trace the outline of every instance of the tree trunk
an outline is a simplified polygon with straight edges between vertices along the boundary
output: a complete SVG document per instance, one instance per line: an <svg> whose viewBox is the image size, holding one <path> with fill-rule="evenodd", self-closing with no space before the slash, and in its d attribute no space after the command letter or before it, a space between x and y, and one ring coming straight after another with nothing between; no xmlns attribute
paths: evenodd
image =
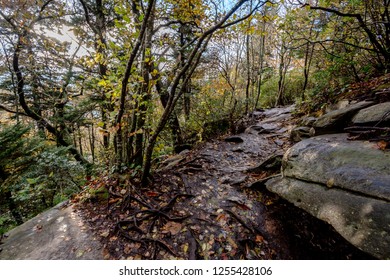
<svg viewBox="0 0 390 280"><path fill-rule="evenodd" d="M247 73L247 78L245 92L245 114L248 114L249 110L249 102L250 94L249 94L251 78L250 61L250 36L251 35L247 34L246 39L246 55ZM250 23L249 26L250 28Z"/></svg>
<svg viewBox="0 0 390 280"><path fill-rule="evenodd" d="M89 140L90 148L92 159L93 162L95 162L95 141L94 126L92 122L91 127L88 127Z"/></svg>
<svg viewBox="0 0 390 280"><path fill-rule="evenodd" d="M255 103L254 108L254 110L257 109L258 103L260 99L261 93L262 79L262 75L264 63L265 44L265 34L264 36L265 30L265 20L263 23L263 31L262 29L263 34L261 37L261 43L259 57L259 64L258 79L257 94Z"/></svg>
<svg viewBox="0 0 390 280"><path fill-rule="evenodd" d="M284 81L284 77L283 72L285 65L284 58L285 60L284 53L284 46L282 46L281 54L280 55L279 72L278 89L278 93L276 102L275 106L283 106L284 104L284 85L283 87Z"/></svg>
<svg viewBox="0 0 390 280"><path fill-rule="evenodd" d="M79 146L80 155L83 156L82 138L80 125L77 125L77 131Z"/></svg>
<svg viewBox="0 0 390 280"><path fill-rule="evenodd" d="M11 191L7 190L4 192L5 200L7 201L8 207L17 225L19 225L23 224L23 220L22 216L17 208L16 204L13 198Z"/></svg>
<svg viewBox="0 0 390 280"><path fill-rule="evenodd" d="M173 146L175 150L178 147L183 144L183 139L180 125L179 120L175 111L173 111L168 121L168 124L170 128L172 134L173 142ZM168 104L168 100L169 98L168 93L164 92L163 91L162 87L161 82L160 80L157 80L156 87L157 91L159 94L161 103L162 103L164 110L167 108Z"/></svg>

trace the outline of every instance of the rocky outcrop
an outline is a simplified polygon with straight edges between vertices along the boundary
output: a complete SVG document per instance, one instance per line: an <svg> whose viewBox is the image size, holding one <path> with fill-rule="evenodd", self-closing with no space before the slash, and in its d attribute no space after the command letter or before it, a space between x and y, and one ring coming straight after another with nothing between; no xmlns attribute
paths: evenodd
<svg viewBox="0 0 390 280"><path fill-rule="evenodd" d="M61 204L42 213L21 225L11 230L1 246L0 259L7 260L94 260L103 259L103 249L100 243L71 206L65 206Z"/></svg>
<svg viewBox="0 0 390 280"><path fill-rule="evenodd" d="M314 122L313 126L317 135L332 133L342 132L344 127L348 124L353 116L362 109L369 107L375 103L371 101L362 101L342 108L337 110L332 111L320 117Z"/></svg>
<svg viewBox="0 0 390 280"><path fill-rule="evenodd" d="M389 123L390 121L390 102L384 102L386 103L381 103L367 108L359 111L353 118L352 121L355 125L365 125L374 124L374 125L380 122Z"/></svg>
<svg viewBox="0 0 390 280"><path fill-rule="evenodd" d="M329 223L346 239L351 243L362 250L378 258L385 259L390 257L390 151L383 151L378 148L375 143L360 141L347 141L347 134L335 134L319 136L304 140L296 144L285 153L282 164L282 177L268 181L266 185L269 190L274 192L320 219Z"/></svg>
<svg viewBox="0 0 390 280"><path fill-rule="evenodd" d="M283 165L283 174L284 176L326 185L330 187L336 186L346 190L390 201L390 151L380 151L374 142L356 141L349 141L346 134L334 134L315 137L300 142L287 151L284 156Z"/></svg>
<svg viewBox="0 0 390 280"><path fill-rule="evenodd" d="M373 198L363 196L335 188L330 189L324 185L311 182L307 182L286 177L282 178L269 180L266 184L268 189L286 199L298 207L303 209L312 215L332 225L337 232L353 245L362 250L380 259L386 259L390 258L390 231L389 220L390 206L388 202Z"/></svg>

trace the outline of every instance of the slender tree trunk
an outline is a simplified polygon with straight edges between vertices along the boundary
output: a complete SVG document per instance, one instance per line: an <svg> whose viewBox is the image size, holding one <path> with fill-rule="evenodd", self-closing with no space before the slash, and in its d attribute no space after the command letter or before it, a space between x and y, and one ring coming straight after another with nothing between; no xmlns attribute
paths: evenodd
<svg viewBox="0 0 390 280"><path fill-rule="evenodd" d="M146 26L145 37L143 48L142 63L142 69L143 83L141 87L141 92L142 98L139 107L139 115L137 121L137 130L142 130L142 133L137 133L135 137L135 150L136 152L135 161L136 166L142 166L144 157L144 139L146 131L145 127L147 115L147 112L151 98L151 91L150 74L153 68L153 59L150 51L152 47L152 38L154 26L154 7L152 7L151 14Z"/></svg>
<svg viewBox="0 0 390 280"><path fill-rule="evenodd" d="M91 127L88 127L89 140L90 148L92 159L93 162L95 162L95 141L94 126L92 122Z"/></svg>
<svg viewBox="0 0 390 280"><path fill-rule="evenodd" d="M12 195L11 191L7 190L4 193L5 200L7 201L8 205L8 207L17 225L19 225L23 224L23 220L22 216L17 208L16 204Z"/></svg>
<svg viewBox="0 0 390 280"><path fill-rule="evenodd" d="M249 95L251 78L250 59L250 36L248 33L246 36L246 55L247 73L247 78L245 92L245 114L248 114L249 110L249 100L250 96ZM250 23L249 26L250 28Z"/></svg>
<svg viewBox="0 0 390 280"><path fill-rule="evenodd" d="M162 115L154 132L149 140L148 144L146 147L144 164L143 165L141 182L143 186L147 185L151 167L152 156L153 152L157 139L159 135L166 125L175 107L178 100L184 93L184 88L182 88L176 93L180 80L184 77L186 77L184 82L190 78L198 65L203 52L206 48L213 32L209 33L206 33L202 36L193 50L186 64L176 76L172 85L170 89L170 92L166 106Z"/></svg>
<svg viewBox="0 0 390 280"><path fill-rule="evenodd" d="M125 73L121 82L121 91L119 103L119 108L117 116L116 115L115 125L117 128L116 138L117 152L117 165L121 166L123 162L123 140L122 119L124 115L125 111L126 101L126 97L128 93L128 85L129 79L131 75L134 63L139 53L141 46L144 41L145 34L147 30L148 25L155 5L155 0L150 0L145 15L141 24L140 25L139 34L137 39L133 47L126 65ZM134 8L138 11L137 7ZM136 4L133 2L134 6Z"/></svg>
<svg viewBox="0 0 390 280"><path fill-rule="evenodd" d="M278 91L278 95L277 100L275 106L281 106L285 105L285 81L288 68L291 60L290 55L286 46L283 44L281 48L280 58L279 71Z"/></svg>
<svg viewBox="0 0 390 280"><path fill-rule="evenodd" d="M102 128L103 130L103 146L106 151L109 147L110 139L110 134L108 131L108 120L106 112L104 108L101 108L101 116L103 124Z"/></svg>
<svg viewBox="0 0 390 280"><path fill-rule="evenodd" d="M183 144L183 139L180 125L179 120L175 111L173 111L168 121L168 124L172 133L173 143L174 150L176 150L179 146ZM164 91L163 90L160 80L157 80L156 87L157 91L159 94L161 103L162 103L164 110L167 108L169 99L168 93Z"/></svg>
<svg viewBox="0 0 390 280"><path fill-rule="evenodd" d="M186 43L185 40L185 36L190 34L190 32L186 29L188 28L185 24L181 24L181 27L179 28L180 36L180 48L179 52L180 66L183 67L187 58L186 57L186 52L185 47L184 49ZM184 84L181 86L185 88L185 92L183 96L183 103L184 115L186 119L187 121L190 115L191 105L191 93L190 95L191 87L190 80L189 80Z"/></svg>
<svg viewBox="0 0 390 280"><path fill-rule="evenodd" d="M107 25L107 20L106 20L104 4L103 0L95 0L94 4L88 4L88 2L84 0L79 0L82 5L84 12L85 19L88 25L94 33L94 48L99 57L103 57L98 62L99 79L105 79L108 72L108 68L106 63L107 55L106 51L107 47L106 33ZM103 88L101 92L103 103L101 106L101 119L103 123L102 129L104 130L103 141L103 145L105 150L109 149L110 139L110 134L107 128L111 125L108 123L109 117L108 119L107 114L113 111L113 107L111 103L111 97L107 97L106 92ZM95 18L93 19L90 15L90 11L93 11Z"/></svg>
<svg viewBox="0 0 390 280"><path fill-rule="evenodd" d="M80 154L83 156L82 138L81 130L80 125L77 125L77 132L78 136L79 148Z"/></svg>
<svg viewBox="0 0 390 280"><path fill-rule="evenodd" d="M278 94L275 106L282 106L284 102L284 86L283 88L284 81L283 70L285 66L284 58L285 60L284 53L284 49L283 51L284 46L282 46L282 48L280 56L279 71L278 90Z"/></svg>
<svg viewBox="0 0 390 280"><path fill-rule="evenodd" d="M261 44L259 56L259 65L258 79L257 94L255 103L254 110L257 109L258 105L261 95L262 79L262 75L264 64L265 43L265 35L262 35L261 40ZM263 34L265 31L265 21L263 24Z"/></svg>
<svg viewBox="0 0 390 280"><path fill-rule="evenodd" d="M305 55L304 68L304 82L302 90L301 99L303 102L305 99L305 92L307 88L308 84L309 78L310 69L314 51L314 46L316 45L309 43L311 42L307 42L306 45ZM313 37L312 36L314 25L314 21L312 21L310 26L309 33L309 38ZM315 37L317 38L319 33L317 32Z"/></svg>

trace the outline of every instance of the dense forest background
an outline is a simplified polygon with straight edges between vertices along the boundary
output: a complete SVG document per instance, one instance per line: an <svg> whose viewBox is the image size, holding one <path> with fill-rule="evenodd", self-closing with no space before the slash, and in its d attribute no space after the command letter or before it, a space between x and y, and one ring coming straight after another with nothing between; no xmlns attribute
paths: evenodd
<svg viewBox="0 0 390 280"><path fill-rule="evenodd" d="M0 0L0 186L0 233L81 190L84 183L102 175L125 174L138 184L148 185L154 164L166 156L180 151L215 134L234 130L240 118L256 109L296 103L302 112L320 112L324 105L330 103L352 83L362 82L388 72L390 65L390 26L389 1L359 0L261 1L254 0L26 0Z"/></svg>

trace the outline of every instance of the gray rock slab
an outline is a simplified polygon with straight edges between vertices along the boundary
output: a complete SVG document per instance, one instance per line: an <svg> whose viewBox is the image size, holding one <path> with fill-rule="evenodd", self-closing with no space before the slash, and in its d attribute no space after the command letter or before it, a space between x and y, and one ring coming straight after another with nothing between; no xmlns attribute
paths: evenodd
<svg viewBox="0 0 390 280"><path fill-rule="evenodd" d="M284 114L288 114L292 113L295 109L295 105L290 105L290 106L275 108L269 109L264 111L263 113L267 118L274 117Z"/></svg>
<svg viewBox="0 0 390 280"><path fill-rule="evenodd" d="M287 151L284 156L282 166L282 172L286 177L295 178L305 181L313 182L333 187L341 188L367 196L390 201L390 151L383 151L379 149L375 143L362 141L351 141L347 140L347 134L335 134L331 135L324 135L306 139L296 144Z"/></svg>
<svg viewBox="0 0 390 280"><path fill-rule="evenodd" d="M342 130L345 126L359 110L363 109L370 106L374 104L374 102L368 101L361 101L363 102L356 103L341 109L332 111L320 117L314 122L313 126L315 129L317 135L333 132L343 131Z"/></svg>
<svg viewBox="0 0 390 280"><path fill-rule="evenodd" d="M329 188L323 185L311 183L289 178L282 178L270 179L266 184L267 189L275 193L284 198L298 207L303 209L312 215L332 225L345 239L358 248L380 259L390 259L390 203L385 201L359 195L335 188Z"/></svg>
<svg viewBox="0 0 390 280"><path fill-rule="evenodd" d="M55 207L50 209L42 213L10 231L7 238L1 246L0 259L9 260L92 260L103 259L102 246L84 224L81 218L74 211L72 205L65 208Z"/></svg>
<svg viewBox="0 0 390 280"><path fill-rule="evenodd" d="M377 104L361 110L356 114L352 120L355 124L376 123L380 121L386 122L390 122L390 102L387 102L383 103Z"/></svg>

